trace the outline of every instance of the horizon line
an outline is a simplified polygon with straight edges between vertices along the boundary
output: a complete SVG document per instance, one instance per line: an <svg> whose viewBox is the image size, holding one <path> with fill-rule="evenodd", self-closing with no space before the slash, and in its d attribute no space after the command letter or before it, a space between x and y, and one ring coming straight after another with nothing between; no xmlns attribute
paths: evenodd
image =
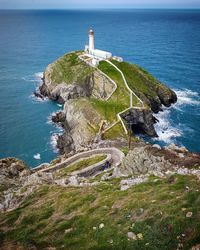
<svg viewBox="0 0 200 250"><path fill-rule="evenodd" d="M77 7L59 8L23 8L0 8L0 12L2 10L64 10L62 11L67 10L200 10L200 7L122 7L118 6L120 7L83 7L75 8Z"/></svg>

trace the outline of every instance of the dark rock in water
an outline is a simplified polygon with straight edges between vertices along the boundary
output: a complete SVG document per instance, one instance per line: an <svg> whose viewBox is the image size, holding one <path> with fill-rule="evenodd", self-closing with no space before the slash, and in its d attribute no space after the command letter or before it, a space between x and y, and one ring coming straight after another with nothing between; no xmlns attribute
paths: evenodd
<svg viewBox="0 0 200 250"><path fill-rule="evenodd" d="M64 112L60 111L62 112L57 112L56 114L51 117L53 118L51 118L54 123L61 123L65 122L65 120L66 116L65 116Z"/></svg>
<svg viewBox="0 0 200 250"><path fill-rule="evenodd" d="M177 97L175 92L169 88L165 87L167 86L161 85L160 85L157 90L157 92L158 96L161 101L161 102L164 106L169 107L171 104L176 102L177 101Z"/></svg>
<svg viewBox="0 0 200 250"><path fill-rule="evenodd" d="M49 98L49 91L45 84L44 83L45 79L43 79L43 83L39 88L40 93L44 96L48 96Z"/></svg>
<svg viewBox="0 0 200 250"><path fill-rule="evenodd" d="M41 93L34 91L33 94L38 98L42 99L43 101L44 97Z"/></svg>
<svg viewBox="0 0 200 250"><path fill-rule="evenodd" d="M133 133L135 130L142 133L146 134L149 136L156 137L158 136L155 130L154 125L156 121L151 110L149 109L132 109L132 110L127 112L127 113L122 115L123 118L126 122L129 128L133 129Z"/></svg>
<svg viewBox="0 0 200 250"><path fill-rule="evenodd" d="M159 113L157 112L162 111L162 105L169 107L169 106L177 101L177 97L175 92L163 84L159 82L156 88L152 86L151 86L154 90L154 95L145 93L139 92L136 91L137 95L149 106L154 113Z"/></svg>
<svg viewBox="0 0 200 250"><path fill-rule="evenodd" d="M58 136L57 145L57 147L62 155L64 153L69 153L74 150L73 144L73 140L69 133L65 132L63 134Z"/></svg>

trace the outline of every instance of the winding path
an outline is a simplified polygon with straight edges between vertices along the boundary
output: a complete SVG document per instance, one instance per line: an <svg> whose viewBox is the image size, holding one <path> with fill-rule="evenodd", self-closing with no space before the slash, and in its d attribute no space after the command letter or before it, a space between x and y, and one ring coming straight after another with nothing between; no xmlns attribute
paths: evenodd
<svg viewBox="0 0 200 250"><path fill-rule="evenodd" d="M144 108L144 104L142 100L137 96L135 92L132 91L128 85L128 84L124 75L122 71L114 64L110 61L108 60L106 60L106 62L113 66L121 75L126 87L130 93L130 108L134 107L133 106L132 101L132 95L134 95L138 100L142 107L143 108ZM138 107L135 106L135 108L139 108ZM139 106L140 109L141 107Z"/></svg>
<svg viewBox="0 0 200 250"><path fill-rule="evenodd" d="M33 169L32 172L53 172L59 169L68 167L69 166L73 163L77 162L85 158L91 157L97 155L107 155L106 159L103 160L91 166L85 168L81 170L73 172L73 174L75 174L79 176L87 176L92 175L98 171L102 170L102 165L108 160L112 160L112 166L114 167L118 167L121 163L124 156L124 153L120 150L116 148L112 147L114 148L100 148L87 151L76 154L62 162L49 167L42 167L40 166Z"/></svg>
<svg viewBox="0 0 200 250"><path fill-rule="evenodd" d="M118 121L115 122L108 128L107 127L106 131L110 129L114 126L120 121L125 132L125 134L128 134L128 132L123 120L122 121L121 114L122 114L127 111L133 108L135 109L145 109L144 102L139 98L135 92L131 90L122 71L114 64L109 60L104 60L116 69L121 75L124 82L125 86L128 90L130 94L130 104L129 108L126 109L121 111L117 114ZM85 59L81 56L85 56L83 55L79 55L79 59L83 61L96 69L102 74L106 77L114 84L114 88L111 94L105 99L106 101L111 98L111 97L117 88L117 83L106 74L99 69L98 67L92 65L87 61L91 60L91 58ZM133 107L133 104L132 99L133 95L136 97L139 102L139 106L135 106Z"/></svg>

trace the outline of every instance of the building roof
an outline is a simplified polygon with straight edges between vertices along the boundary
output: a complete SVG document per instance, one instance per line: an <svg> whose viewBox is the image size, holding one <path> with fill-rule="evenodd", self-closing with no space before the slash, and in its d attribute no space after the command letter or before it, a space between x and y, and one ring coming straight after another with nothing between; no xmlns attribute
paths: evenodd
<svg viewBox="0 0 200 250"><path fill-rule="evenodd" d="M91 28L89 31L89 35L94 35L94 32Z"/></svg>

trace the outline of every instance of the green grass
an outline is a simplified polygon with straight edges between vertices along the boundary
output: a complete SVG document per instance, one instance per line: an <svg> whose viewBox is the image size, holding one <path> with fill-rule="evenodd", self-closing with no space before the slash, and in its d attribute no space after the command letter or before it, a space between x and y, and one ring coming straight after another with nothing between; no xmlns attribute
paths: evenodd
<svg viewBox="0 0 200 250"><path fill-rule="evenodd" d="M59 84L63 82L67 84L71 84L71 83L75 82L78 84L83 84L85 79L95 70L94 68L90 67L78 58L78 55L81 53L76 52L72 52L61 57L57 60L51 65L52 70L51 75L51 81L55 84Z"/></svg>
<svg viewBox="0 0 200 250"><path fill-rule="evenodd" d="M112 140L113 140L119 137L126 138L126 136L124 132L124 130L120 122L118 123L110 129L105 132L103 136L103 139Z"/></svg>
<svg viewBox="0 0 200 250"><path fill-rule="evenodd" d="M117 102L113 100L110 100L106 102L102 100L93 98L90 100L92 105L105 119L111 123L118 120L116 114L122 111L127 108L126 104L125 104L121 102Z"/></svg>
<svg viewBox="0 0 200 250"><path fill-rule="evenodd" d="M98 67L98 68L106 74L113 80L116 82L118 87L111 98L111 100L113 100L116 102L123 103L128 109L130 102L130 96L129 92L126 87L122 77L120 73L111 65L107 62L105 61L101 61ZM133 99L133 104L137 104L137 100L134 96Z"/></svg>
<svg viewBox="0 0 200 250"><path fill-rule="evenodd" d="M62 169L57 171L55 174L56 177L63 177L75 171L80 170L92 165L101 161L105 159L106 159L107 156L105 155L99 155L97 156L86 158L70 165Z"/></svg>
<svg viewBox="0 0 200 250"><path fill-rule="evenodd" d="M155 90L160 84L153 76L146 71L140 67L136 65L127 63L128 62L118 62L114 60L112 60L112 64L113 62L123 73L130 88L137 93L140 92L147 95L154 97L157 95Z"/></svg>
<svg viewBox="0 0 200 250"><path fill-rule="evenodd" d="M32 243L39 249L44 249L48 247L55 247L58 249L66 249L71 250L82 249L87 250L111 249L115 250L130 249L136 249L169 250L176 249L179 243L183 244L185 250L200 242L200 216L199 212L200 200L199 182L195 177L174 175L175 182L170 184L166 178L150 177L148 182L132 187L125 191L120 191L119 186L120 179L115 179L99 184L98 186L77 188L56 186L50 186L46 193L42 188L35 192L31 203L27 202L28 198L24 202L21 207L14 211L1 214L0 219L0 237L2 242L17 242L21 245L24 245L26 250ZM136 234L142 233L144 239L140 240L128 240L127 234L130 230ZM192 217L186 219L186 213L189 211L193 212ZM99 229L100 223L104 223L104 228ZM189 191L185 188L189 185ZM12 216L12 223L9 222ZM186 208L185 212L181 208Z"/></svg>

